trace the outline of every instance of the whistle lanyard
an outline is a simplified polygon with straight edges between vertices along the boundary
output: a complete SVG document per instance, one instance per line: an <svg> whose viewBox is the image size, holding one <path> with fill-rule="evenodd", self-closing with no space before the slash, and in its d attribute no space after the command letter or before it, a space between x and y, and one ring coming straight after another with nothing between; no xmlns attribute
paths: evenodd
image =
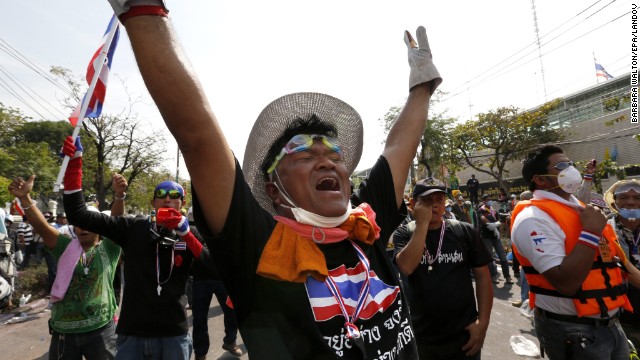
<svg viewBox="0 0 640 360"><path fill-rule="evenodd" d="M169 274L165 280L161 282L160 279L160 271L159 250L159 246L160 245L156 244L156 268L157 288L157 292L159 297L161 295L162 285L166 283L170 278L172 274L172 271L174 267L174 250L172 246L171 255L171 265L170 269Z"/></svg>
<svg viewBox="0 0 640 360"><path fill-rule="evenodd" d="M428 272L429 274L431 270L433 270L432 264L434 264L439 257L441 253L441 249L445 232L445 227L446 223L443 219L440 234L439 241L437 249L435 256L432 257L428 250L426 242L425 243L424 250L427 257L428 267Z"/></svg>
<svg viewBox="0 0 640 360"><path fill-rule="evenodd" d="M359 293L356 305L353 312L352 316L349 316L347 311L345 302L335 281L330 276L324 281L336 300L341 311L345 319L345 328L349 339L360 339L360 333L355 323L357 320L362 309L364 308L369 291L370 285L370 264L362 249L351 240L349 240L354 248L361 262L364 266L366 271L365 279Z"/></svg>
<svg viewBox="0 0 640 360"><path fill-rule="evenodd" d="M89 268L89 267L93 260L96 252L95 247L93 249L89 250L91 255L87 257L87 251L82 250L84 251L83 252L80 259L81 264L84 268L84 274L88 276Z"/></svg>

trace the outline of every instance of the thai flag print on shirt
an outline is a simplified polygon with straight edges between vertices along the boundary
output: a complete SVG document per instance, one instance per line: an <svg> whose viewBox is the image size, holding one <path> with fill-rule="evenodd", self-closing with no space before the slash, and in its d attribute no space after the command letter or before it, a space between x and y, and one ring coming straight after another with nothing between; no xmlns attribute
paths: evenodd
<svg viewBox="0 0 640 360"><path fill-rule="evenodd" d="M348 315L352 316L358 300L358 296L366 278L366 268L362 262L358 262L355 268L347 268L343 265L335 269L329 271L329 275L337 285L344 300L345 305ZM373 270L369 271L370 281L370 289L363 308L359 314L358 319L369 319L379 312L382 313L394 303L400 291L399 287L387 285L379 279ZM309 277L305 283L308 296L314 315L316 321L325 321L337 316L343 316L340 307L336 299L325 283Z"/></svg>
<svg viewBox="0 0 640 360"><path fill-rule="evenodd" d="M69 120L74 127L79 119L82 104L86 101L89 101L86 113L84 118L96 118L100 116L105 99L108 80L111 65L119 37L119 21L114 15L108 25L99 47L94 54L87 68L86 81L90 85L95 74L99 71L99 76L92 94L85 94L82 102L78 104L69 119ZM103 64L100 60L100 55L105 52L107 54ZM107 44L110 34L115 31L110 44Z"/></svg>
<svg viewBox="0 0 640 360"><path fill-rule="evenodd" d="M543 250L542 245L543 241L547 238L543 235L539 234L535 231L534 231L530 233L530 239L533 241L535 250L541 253L544 253L544 248Z"/></svg>

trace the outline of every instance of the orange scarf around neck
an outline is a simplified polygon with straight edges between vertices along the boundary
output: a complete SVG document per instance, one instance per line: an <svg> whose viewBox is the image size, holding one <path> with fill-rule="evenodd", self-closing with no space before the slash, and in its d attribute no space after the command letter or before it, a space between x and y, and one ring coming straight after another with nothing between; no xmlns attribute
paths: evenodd
<svg viewBox="0 0 640 360"><path fill-rule="evenodd" d="M368 204L364 203L354 209L346 221L336 228L321 228L310 225L301 224L294 220L279 216L275 216L277 223L262 253L256 273L262 276L277 280L302 283L306 281L307 276L311 276L320 281L324 281L328 275L328 271L324 255L316 243L332 243L350 239L371 245L380 235L380 229L375 221L375 213Z"/></svg>

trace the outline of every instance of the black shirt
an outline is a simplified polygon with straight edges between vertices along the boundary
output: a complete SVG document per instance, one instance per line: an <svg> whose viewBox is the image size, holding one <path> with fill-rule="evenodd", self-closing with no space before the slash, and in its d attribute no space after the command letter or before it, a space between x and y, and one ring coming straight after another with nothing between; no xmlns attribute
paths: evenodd
<svg viewBox="0 0 640 360"><path fill-rule="evenodd" d="M464 335L465 327L477 320L476 300L470 273L471 268L486 266L492 259L481 238L471 225L463 222L458 222L466 229L464 233L470 235L465 239L457 238L449 222L446 226L440 255L434 262L430 271L425 252L419 265L409 277L411 315L417 342L432 345L457 339ZM399 227L393 235L393 239L397 254L408 244L412 234L407 224ZM440 237L440 229L428 231L426 243L429 253L433 258L436 254Z"/></svg>
<svg viewBox="0 0 640 360"><path fill-rule="evenodd" d="M116 331L119 334L144 337L163 337L184 335L188 333L188 323L185 309L186 299L186 282L193 255L187 248L159 245L152 238L150 229L152 225L148 217L131 218L122 216L112 217L101 213L88 211L81 192L64 195L64 205L69 223L109 238L123 248L125 290L123 294L121 311ZM162 283L160 295L158 295L158 279ZM203 257L207 258L207 252L203 250ZM159 274L157 271L156 262L159 266Z"/></svg>
<svg viewBox="0 0 640 360"><path fill-rule="evenodd" d="M312 280L302 283L279 281L255 275L262 251L276 223L272 216L257 203L243 177L238 162L231 207L222 234L208 244L220 274L234 305L240 332L252 359L322 359L335 358L362 359L361 352L345 337L344 318L334 305L334 298L326 295L326 284ZM386 160L380 156L368 179L363 182L352 200L353 205L368 202L376 213L376 222L382 229L379 240L369 246L358 242L371 264L372 287L370 293L377 294L375 301L383 304L379 306L369 300L368 304L378 310L355 322L362 334L368 358L418 359L407 307L399 290L399 282L384 249L392 232L405 216L398 209L390 170ZM343 274L336 281L344 280L350 290L359 289L361 284L353 281L363 274L361 264L349 240L320 246L330 272ZM206 229L194 190L194 213L197 226L206 239L210 231Z"/></svg>

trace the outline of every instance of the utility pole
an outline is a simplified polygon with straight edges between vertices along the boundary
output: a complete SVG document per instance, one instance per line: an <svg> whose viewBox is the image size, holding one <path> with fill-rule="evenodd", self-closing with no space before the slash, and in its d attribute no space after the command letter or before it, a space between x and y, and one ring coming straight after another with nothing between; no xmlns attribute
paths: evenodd
<svg viewBox="0 0 640 360"><path fill-rule="evenodd" d="M535 0L531 0L532 2L532 8L534 24L534 28L536 36L540 64L541 68L541 72L543 85L543 89L545 98L545 102L548 102L546 88L546 83L544 73L542 58L539 31L537 20L537 13L535 4Z"/></svg>

